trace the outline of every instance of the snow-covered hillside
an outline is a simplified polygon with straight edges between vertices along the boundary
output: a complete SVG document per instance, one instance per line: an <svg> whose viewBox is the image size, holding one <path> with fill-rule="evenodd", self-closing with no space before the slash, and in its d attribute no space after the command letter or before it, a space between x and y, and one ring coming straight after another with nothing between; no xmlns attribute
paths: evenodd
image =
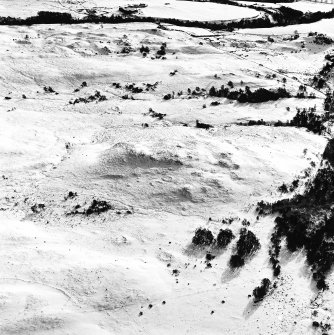
<svg viewBox="0 0 334 335"><path fill-rule="evenodd" d="M69 334L73 335L142 334L321 334L321 327L312 327L312 321L331 323L333 306L333 277L329 276L329 290L318 294L303 252L290 253L285 247L282 251L281 276L273 278L268 252L275 216L257 216L256 205L260 200L271 201L303 191L308 180L319 166L327 141L327 137L296 127L248 126L248 121L261 120L267 123L290 120L296 115L296 108L314 108L323 115L325 91L310 84L325 63L324 56L332 51L333 45L316 45L310 31L333 35L334 19L308 25L215 32L209 30L148 23L2 26L0 34L0 183L1 187L0 206L0 334ZM198 20L235 19L254 15L253 10L237 7L230 13L227 5L171 1L166 12L164 1L158 4L152 3L142 11L146 15L177 17ZM0 1L0 15L28 16L39 10L79 9L83 7L111 7L122 5L125 1L36 1ZM292 97L259 103L242 102L208 94L212 85L218 89L223 85L235 90L286 89ZM235 250L239 230L245 226L258 237L262 247L241 268L232 270L228 261ZM230 228L236 237L226 249L196 248L191 241L198 227L209 228L216 236L221 228ZM252 291L264 278L268 278L277 285L262 302L254 303ZM284 196L278 189L283 183L291 184L296 178L300 180L298 189ZM196 121L212 126L209 130L196 127ZM304 84L307 98L296 98Z"/></svg>

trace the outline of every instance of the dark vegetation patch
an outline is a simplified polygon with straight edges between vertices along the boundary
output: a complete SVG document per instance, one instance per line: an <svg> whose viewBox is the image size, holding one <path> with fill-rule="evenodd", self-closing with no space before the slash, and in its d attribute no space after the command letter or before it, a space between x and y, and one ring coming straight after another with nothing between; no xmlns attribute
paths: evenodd
<svg viewBox="0 0 334 335"><path fill-rule="evenodd" d="M227 247L235 237L231 230L229 229L221 229L218 233L216 239L213 234L209 229L203 228L199 228L195 231L195 235L192 239L192 243L194 246L201 247L205 247L210 246L214 248L222 249Z"/></svg>
<svg viewBox="0 0 334 335"><path fill-rule="evenodd" d="M226 248L231 242L235 237L231 230L229 229L220 229L216 239L216 244L218 248Z"/></svg>
<svg viewBox="0 0 334 335"><path fill-rule="evenodd" d="M267 214L276 213L280 215L275 219L275 227L271 237L271 245L269 253L271 263L275 274L275 270L279 265L279 260L282 240L286 240L286 245L289 251L294 252L298 250L304 250L306 254L307 262L310 266L316 285L318 289L327 289L326 276L331 271L334 260L334 211L333 207L334 195L334 139L331 139L328 143L323 154L323 161L313 180L309 182L304 193L297 195L290 199L285 199L270 203L263 202L258 203L258 208L259 214Z"/></svg>
<svg viewBox="0 0 334 335"><path fill-rule="evenodd" d="M114 82L112 85L114 88L119 89L123 89L134 94L139 93L151 91L155 91L159 84L159 82L156 82L152 84L150 83L143 83L140 85L134 83L130 83L126 84L123 86L119 83L118 82Z"/></svg>
<svg viewBox="0 0 334 335"><path fill-rule="evenodd" d="M235 267L239 267L243 265L245 261L245 259L251 257L254 253L260 249L261 245L258 239L255 234L251 231L245 228L241 228L239 238L236 245L236 249L235 254L231 256L230 263L230 264L233 269Z"/></svg>
<svg viewBox="0 0 334 335"><path fill-rule="evenodd" d="M45 93L52 93L59 94L50 86L44 86L43 89Z"/></svg>
<svg viewBox="0 0 334 335"><path fill-rule="evenodd" d="M240 267L244 265L246 260L259 250L261 246L259 241L255 234L251 231L246 228L241 228L240 231L238 240L235 247L235 251L230 260L230 264L231 268L235 268ZM211 250L221 250L226 248L232 241L235 237L233 233L230 229L220 229L216 237L213 234L210 229L202 228L198 228L195 232L195 234L192 239L192 244L196 247L210 247ZM211 261L211 253L209 253L209 260L207 256L207 262Z"/></svg>
<svg viewBox="0 0 334 335"><path fill-rule="evenodd" d="M107 99L107 97L106 96L101 94L100 91L96 91L95 93L87 97L82 97L76 98L73 100L69 101L69 104L73 104L74 105L78 103L90 103L95 101L97 104L97 102L106 101Z"/></svg>
<svg viewBox="0 0 334 335"><path fill-rule="evenodd" d="M79 214L84 215L100 214L101 213L106 212L114 208L111 204L106 201L93 199L91 203L86 207L85 208L78 204L73 209L68 215L75 215Z"/></svg>
<svg viewBox="0 0 334 335"><path fill-rule="evenodd" d="M271 89L259 88L253 91L247 86L243 89L236 90L232 90L234 87L234 85L230 80L226 86L222 85L219 89L213 86L208 91L203 88L197 87L193 89L188 88L187 91L180 91L176 94L174 92L164 95L163 99L166 100L174 99L176 97L183 97L185 96L189 99L201 97L207 97L226 98L231 100L235 100L241 103L259 103L271 101L275 101L281 98L290 98L291 94L284 88ZM217 106L220 104L219 101L214 101L210 104L213 106ZM306 97L301 95L300 94L299 98Z"/></svg>
<svg viewBox="0 0 334 335"><path fill-rule="evenodd" d="M209 124L203 123L197 120L196 121L196 128L198 128L208 130L212 128L213 128L213 126Z"/></svg>
<svg viewBox="0 0 334 335"><path fill-rule="evenodd" d="M325 111L332 113L334 112L334 92L328 91L326 95L326 97L324 103L324 107Z"/></svg>
<svg viewBox="0 0 334 335"><path fill-rule="evenodd" d="M77 192L69 191L69 192L64 198L65 201L69 199L73 199L78 196Z"/></svg>
<svg viewBox="0 0 334 335"><path fill-rule="evenodd" d="M320 33L314 33L314 43L320 45L329 45L334 43L333 39L330 37L324 34ZM310 34L309 35L310 37Z"/></svg>
<svg viewBox="0 0 334 335"><path fill-rule="evenodd" d="M107 201L99 200L94 199L87 209L85 210L85 214L88 215L95 214L99 214L107 211L111 209L112 209L112 207Z"/></svg>
<svg viewBox="0 0 334 335"><path fill-rule="evenodd" d="M82 82L82 83L78 89L77 87L74 91L74 92L78 92L83 88L87 87L88 86L86 81Z"/></svg>
<svg viewBox="0 0 334 335"><path fill-rule="evenodd" d="M238 268L244 266L245 262L245 260L240 256L236 254L235 254L231 256L229 263L232 269L233 268Z"/></svg>
<svg viewBox="0 0 334 335"><path fill-rule="evenodd" d="M192 239L192 244L196 246L209 246L213 244L215 240L215 239L212 232L208 229L204 228L198 228L195 232L195 234L193 238Z"/></svg>
<svg viewBox="0 0 334 335"><path fill-rule="evenodd" d="M319 72L318 75L315 75L312 80L311 85L317 88L318 89L328 88L327 82L334 69L334 54L330 53L325 56L325 60L326 62ZM334 41L329 38L325 37L322 38L325 39L328 43L328 39L330 39L332 44L333 42ZM326 92L327 96L330 95L332 96L332 92ZM324 110L328 110L330 109L326 109Z"/></svg>
<svg viewBox="0 0 334 335"><path fill-rule="evenodd" d="M256 302L263 300L263 298L267 295L269 291L271 286L271 282L268 278L264 278L261 282L261 285L257 287L253 290L253 295L255 303Z"/></svg>
<svg viewBox="0 0 334 335"><path fill-rule="evenodd" d="M163 43L160 47L160 48L156 53L156 58L160 58L166 55L166 50L167 46L166 43Z"/></svg>
<svg viewBox="0 0 334 335"><path fill-rule="evenodd" d="M159 120L163 120L163 118L167 115L162 113L156 112L151 108L149 108L149 112L144 114L144 115L148 115L154 118L157 118Z"/></svg>
<svg viewBox="0 0 334 335"><path fill-rule="evenodd" d="M325 133L327 129L325 123L333 119L333 115L330 113L318 114L315 109L316 108L311 108L307 109L305 108L301 109L297 108L297 112L291 121L283 122L279 120L275 122L269 122L262 119L258 120L251 120L246 123L237 123L238 125L245 126L258 126L263 125L263 126L286 127L290 127L305 128L310 131L316 134L321 134Z"/></svg>
<svg viewBox="0 0 334 335"><path fill-rule="evenodd" d="M42 212L44 209L45 211L45 204L39 203L40 204L35 204L32 206L31 207L31 211L36 214Z"/></svg>
<svg viewBox="0 0 334 335"><path fill-rule="evenodd" d="M208 93L212 97L222 97L233 100L236 100L241 103L258 103L270 101L275 101L281 98L288 98L292 96L285 88L279 88L275 90L262 88L257 89L253 91L246 85L245 90L241 89L232 91L228 87L222 86L218 89L212 86Z"/></svg>
<svg viewBox="0 0 334 335"><path fill-rule="evenodd" d="M298 188L299 184L299 179L295 179L291 184L292 185L286 185L288 184L284 183L282 185L278 187L278 190L282 193L286 193L295 191Z"/></svg>
<svg viewBox="0 0 334 335"><path fill-rule="evenodd" d="M142 45L139 50L140 52L143 56L144 57L148 56L146 55L149 54L150 50L148 46L144 46Z"/></svg>

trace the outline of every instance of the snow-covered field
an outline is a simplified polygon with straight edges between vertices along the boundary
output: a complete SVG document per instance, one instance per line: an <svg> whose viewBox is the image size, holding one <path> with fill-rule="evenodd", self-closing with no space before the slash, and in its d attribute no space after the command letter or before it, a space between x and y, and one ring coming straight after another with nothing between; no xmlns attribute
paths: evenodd
<svg viewBox="0 0 334 335"><path fill-rule="evenodd" d="M309 1L296 1L298 2L286 3L278 3L277 5L287 6L296 10L299 10L303 12L315 12L320 11L325 12L333 10L334 6L334 4L317 2L317 3Z"/></svg>
<svg viewBox="0 0 334 335"><path fill-rule="evenodd" d="M249 4L272 8L277 8L281 6L289 7L303 12L305 13L308 12L315 12L319 11L323 12L327 12L331 11L334 7L334 4L331 4L324 1L324 2L318 1L320 2L304 1L297 1L289 3L282 3L276 2L278 3L261 2L241 1L237 1L245 5L251 5Z"/></svg>
<svg viewBox="0 0 334 335"><path fill-rule="evenodd" d="M276 334L322 334L311 326L313 320L331 322L334 307L333 278L329 276L330 290L318 295L303 253L291 254L283 250L281 275L277 280L277 287L263 302L255 304L249 295L265 276L274 281L268 258L268 245L275 217L257 217L255 206L259 200L274 200L282 196L277 189L283 182L289 184L297 177L301 178L300 190L304 188L306 172L313 175L328 139L300 128L256 126L241 126L236 123L262 119L266 121L289 120L295 115L296 109L314 107L323 112L324 93L307 85L324 63L324 55L332 49L331 45L315 45L310 36L302 35L296 40L287 40L285 36L297 30L306 34L311 30L330 34L334 20L325 20L311 25L214 33L201 29L142 23L111 25L92 24L8 27L2 26L0 34L0 260L0 334L40 335L179 334ZM250 221L249 228L259 237L262 247L240 270L232 271L228 264L235 245L235 239L227 249L217 253L209 268L205 262L206 250L195 250L190 243L197 227L208 227L215 233L227 226L220 221L226 217L239 217L229 227L237 235L244 218ZM212 98L202 95L188 99L186 91L226 85L231 80L235 89L284 87L294 95L302 84L306 84L308 93L315 93L316 99L284 99L258 104L243 104L223 98ZM107 201L112 207L105 213L88 215L75 212L87 208L94 199ZM189 7L206 6L209 19L227 17L229 11L215 12L213 4L189 3ZM70 103L76 98L87 98L97 91L107 98L102 101ZM23 11L47 10L45 3L37 0ZM210 131L194 127L196 120L214 125ZM154 57L166 43L166 60ZM148 114L150 109L167 115L161 120ZM108 0L96 1L91 6L108 6ZM149 46L149 53L143 58L140 46ZM129 84L142 88L143 92L132 93ZM176 99L164 100L163 96L173 91ZM152 5L146 10L156 10L156 14L167 15ZM183 15L199 15L203 12L190 10ZM9 12L8 2L0 1L2 8ZM231 18L242 17L239 7ZM13 9L20 7L21 1L13 1ZM171 7L188 5L173 1ZM274 36L274 42L269 42L266 35ZM65 5L80 6L67 1Z"/></svg>
<svg viewBox="0 0 334 335"><path fill-rule="evenodd" d="M334 21L333 19L323 19L323 20L309 24L304 24L280 27L270 28L245 29L238 31L248 34L271 35L292 35L296 31L301 34L307 34L310 32L317 32L322 33L334 38L334 31L333 27Z"/></svg>
<svg viewBox="0 0 334 335"><path fill-rule="evenodd" d="M259 14L256 10L234 6L212 3L205 3L188 1L172 0L168 1L162 0L145 0L141 1L127 0L82 0L78 1L66 0L34 0L24 1L0 0L0 16L26 17L36 15L39 10L49 11L70 12L74 17L85 15L87 9L93 9L98 13L107 14L117 13L120 6L125 7L131 5L145 4L147 7L140 10L140 15L162 18L172 18L190 20L206 21L225 20L231 20L251 17L255 17Z"/></svg>
<svg viewBox="0 0 334 335"><path fill-rule="evenodd" d="M245 8L221 4L200 2L184 1L172 0L167 2L163 0L147 2L148 6L142 10L142 15L147 16L166 18L170 18L202 21L225 20L231 20L258 16L258 11L249 8Z"/></svg>

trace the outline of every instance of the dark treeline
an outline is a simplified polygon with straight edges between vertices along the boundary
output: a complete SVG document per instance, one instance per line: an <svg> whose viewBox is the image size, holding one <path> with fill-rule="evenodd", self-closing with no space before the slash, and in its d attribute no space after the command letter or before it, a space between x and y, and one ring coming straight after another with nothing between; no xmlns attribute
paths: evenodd
<svg viewBox="0 0 334 335"><path fill-rule="evenodd" d="M105 23L114 24L121 23L142 22L165 23L182 26L196 27L214 30L229 30L245 28L255 28L268 27L280 25L289 25L315 22L325 18L334 18L334 9L329 12L322 12L306 13L282 6L277 9L270 9L252 5L247 7L252 8L259 11L268 14L260 17L231 21L214 22L206 21L193 21L170 18L166 18L144 17L128 15L117 15L105 16L89 15L83 18L74 18L71 14L67 13L40 11L36 16L32 16L24 19L11 17L0 17L0 25L23 25L46 24L68 24L91 23ZM271 16L274 20L274 23L270 18ZM245 6L241 4L238 6Z"/></svg>
<svg viewBox="0 0 334 335"><path fill-rule="evenodd" d="M305 128L310 131L316 134L320 135L326 132L327 128L326 129L325 123L331 120L333 120L333 116L328 112L321 114L316 113L315 108L309 108L308 110L305 108L301 109L297 108L297 112L291 121L283 122L279 120L275 122L269 122L262 119L258 120L251 120L246 123L238 123L238 125L245 126L263 126L286 127L290 127Z"/></svg>
<svg viewBox="0 0 334 335"><path fill-rule="evenodd" d="M247 85L244 91L241 89L232 91L227 87L223 86L219 89L214 88L216 87L212 87L209 91L209 96L216 97L222 97L227 98L232 100L236 100L241 103L258 103L277 100L281 98L287 98L291 97L290 93L284 88L279 88L275 90L262 88L257 89L253 92Z"/></svg>

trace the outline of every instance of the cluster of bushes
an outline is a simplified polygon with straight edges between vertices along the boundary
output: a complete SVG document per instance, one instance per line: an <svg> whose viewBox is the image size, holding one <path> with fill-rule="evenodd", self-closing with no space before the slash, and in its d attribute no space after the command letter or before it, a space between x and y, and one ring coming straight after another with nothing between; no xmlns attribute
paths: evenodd
<svg viewBox="0 0 334 335"><path fill-rule="evenodd" d="M95 214L99 214L107 211L111 209L112 209L112 207L108 202L103 200L99 200L93 199L93 200L89 206L85 211L84 213L87 215Z"/></svg>
<svg viewBox="0 0 334 335"><path fill-rule="evenodd" d="M301 99L306 98L312 98L312 99L316 98L315 94L316 93L312 92L309 94L307 94L307 89L305 85L300 85L299 87L299 91L296 96L296 97Z"/></svg>
<svg viewBox="0 0 334 335"><path fill-rule="evenodd" d="M209 246L213 244L215 240L215 239L212 232L208 229L204 228L198 228L195 232L195 234L193 238L192 239L192 244L196 246Z"/></svg>
<svg viewBox="0 0 334 335"><path fill-rule="evenodd" d="M69 199L73 199L73 198L77 197L78 193L77 195L77 192L69 191L69 192L64 198L65 201Z"/></svg>
<svg viewBox="0 0 334 335"><path fill-rule="evenodd" d="M296 179L290 184L292 185L288 186L284 183L280 186L279 185L278 189L281 193L285 193L292 192L299 186L299 181L300 180Z"/></svg>
<svg viewBox="0 0 334 335"><path fill-rule="evenodd" d="M166 47L167 47L166 43L163 43L160 47L160 48L156 53L156 57L158 58L162 57L166 55Z"/></svg>
<svg viewBox="0 0 334 335"><path fill-rule="evenodd" d="M283 127L303 127L312 132L319 135L323 133L326 129L325 123L332 118L331 117L330 113L321 114L317 114L315 108L311 108L307 109L305 108L301 109L297 108L297 114L293 117L291 121L283 122L278 120L277 122L267 122L262 119L258 120L251 120L246 123L237 123L238 125L245 126L258 126L262 125L266 126Z"/></svg>
<svg viewBox="0 0 334 335"><path fill-rule="evenodd" d="M236 250L235 254L231 256L230 262L230 266L233 268L243 266L245 262L245 259L253 255L256 251L260 249L261 245L258 239L255 234L251 231L245 228L241 228L239 238L236 245Z"/></svg>
<svg viewBox="0 0 334 335"><path fill-rule="evenodd" d="M325 57L326 63L319 72L319 74L313 77L312 84L314 86L319 89L323 89L325 87L326 83L326 81L333 70L334 68L334 56L330 54L327 54Z"/></svg>
<svg viewBox="0 0 334 335"><path fill-rule="evenodd" d="M304 194L297 195L291 199L284 199L270 204L263 202L258 204L259 213L265 214L270 213L278 213L279 215L275 220L275 228L271 238L271 245L269 255L274 271L279 265L279 258L281 247L281 242L284 237L288 249L292 252L303 249L306 253L307 261L311 268L318 289L327 289L326 276L331 269L334 263L334 211L332 208L334 196L334 139L331 139L328 143L323 154L323 159L328 161L317 172L316 176L307 186Z"/></svg>
<svg viewBox="0 0 334 335"><path fill-rule="evenodd" d="M124 87L124 89L129 91L133 93L140 93L144 91L155 91L157 87L159 84L159 82L156 82L152 84L148 83L143 83L143 87L138 86L137 87L135 83L127 84ZM117 89L122 89L123 87L120 83L116 82L115 82L111 85Z"/></svg>
<svg viewBox="0 0 334 335"><path fill-rule="evenodd" d="M224 224L230 225L231 224L236 220L239 218L231 217L226 217L224 218L220 221Z"/></svg>
<svg viewBox="0 0 334 335"><path fill-rule="evenodd" d="M130 91L135 94L137 93L141 93L143 92L143 88L141 87L139 87L134 84L126 84L124 88L129 91Z"/></svg>
<svg viewBox="0 0 334 335"><path fill-rule="evenodd" d="M328 333L332 328L331 324L330 323L326 323L321 321L320 323L317 321L313 321L312 324L313 327L316 328L320 328L322 332L322 334L327 335Z"/></svg>
<svg viewBox="0 0 334 335"><path fill-rule="evenodd" d="M326 54L325 56L325 60L332 62L334 62L334 54Z"/></svg>
<svg viewBox="0 0 334 335"><path fill-rule="evenodd" d="M82 214L84 215L99 214L110 210L114 208L106 201L93 199L89 206L86 208L82 208L81 210L81 206L79 204L74 207L74 209L67 215L73 215Z"/></svg>
<svg viewBox="0 0 334 335"><path fill-rule="evenodd" d="M230 80L226 86L223 85L219 88L212 86L208 92L203 88L197 87L193 90L189 88L186 92L189 100L194 97L196 98L200 96L206 97L207 96L214 97L231 99L232 100L236 100L241 103L258 103L271 101L275 101L281 98L288 98L292 95L284 88L279 88L275 90L262 88L257 89L253 91L246 85L245 90L241 89L237 90L231 90L235 86ZM172 92L172 94L167 94L163 96L163 100L169 100L175 98L175 92ZM183 91L179 91L176 95L180 97L185 94ZM210 104L213 106L219 105L219 101L215 101Z"/></svg>
<svg viewBox="0 0 334 335"><path fill-rule="evenodd" d="M45 210L45 204L33 204L35 205L31 206L31 211L36 214L36 213L40 213L41 211Z"/></svg>
<svg viewBox="0 0 334 335"><path fill-rule="evenodd" d="M74 91L74 92L78 92L83 88L87 87L88 86L86 81L82 82L82 83L78 89L77 87Z"/></svg>
<svg viewBox="0 0 334 335"><path fill-rule="evenodd" d="M312 85L318 89L320 89L324 88L324 87L326 83L325 79L319 76L314 76L313 78Z"/></svg>
<svg viewBox="0 0 334 335"><path fill-rule="evenodd" d="M330 62L327 62L320 71L319 74L320 75L326 78L334 68L334 64L331 60Z"/></svg>
<svg viewBox="0 0 334 335"><path fill-rule="evenodd" d="M330 116L328 113L322 114L317 114L314 109L302 109L297 108L297 113L289 123L289 126L298 127L304 127L316 134L322 134L323 132L326 128L323 124L328 120Z"/></svg>
<svg viewBox="0 0 334 335"><path fill-rule="evenodd" d="M149 112L146 114L149 115L154 118L156 118L160 120L161 120L167 115L162 113L156 112L151 108L149 108Z"/></svg>
<svg viewBox="0 0 334 335"><path fill-rule="evenodd" d="M148 46L143 46L143 44L139 50L140 52L143 56L144 57L148 56L146 55L149 54L150 50Z"/></svg>
<svg viewBox="0 0 334 335"><path fill-rule="evenodd" d="M195 231L195 235L192 239L192 244L196 246L200 246L202 247L207 246L211 246L219 248L226 248L231 242L235 237L231 230L229 229L221 229L218 233L216 239L213 234L209 229L203 228L199 228Z"/></svg>
<svg viewBox="0 0 334 335"><path fill-rule="evenodd" d="M334 43L333 39L327 36L327 35L315 33L314 36L314 43L319 44L317 45L332 44Z"/></svg>
<svg viewBox="0 0 334 335"><path fill-rule="evenodd" d="M279 263L279 257L281 249L281 236L280 232L276 227L273 232L270 240L269 257L269 261L272 267L273 271L273 274L276 278L281 272L281 267Z"/></svg>
<svg viewBox="0 0 334 335"><path fill-rule="evenodd" d="M253 91L246 85L245 90L239 89L240 90L231 91L228 87L222 86L219 90L214 87L211 87L208 94L213 97L224 97L232 100L236 100L241 103L247 103L245 102L253 103L257 103L277 100L281 98L287 98L291 97L290 93L284 88L279 88L275 90L260 88Z"/></svg>
<svg viewBox="0 0 334 335"><path fill-rule="evenodd" d="M99 102L107 100L106 96L101 94L99 91L96 91L95 94L91 95L86 98L82 97L77 98L73 100L69 101L69 104L73 104L74 105L78 103L86 103L95 102L93 101Z"/></svg>
<svg viewBox="0 0 334 335"><path fill-rule="evenodd" d="M53 93L57 94L57 92L50 86L44 86L43 89L45 93Z"/></svg>

